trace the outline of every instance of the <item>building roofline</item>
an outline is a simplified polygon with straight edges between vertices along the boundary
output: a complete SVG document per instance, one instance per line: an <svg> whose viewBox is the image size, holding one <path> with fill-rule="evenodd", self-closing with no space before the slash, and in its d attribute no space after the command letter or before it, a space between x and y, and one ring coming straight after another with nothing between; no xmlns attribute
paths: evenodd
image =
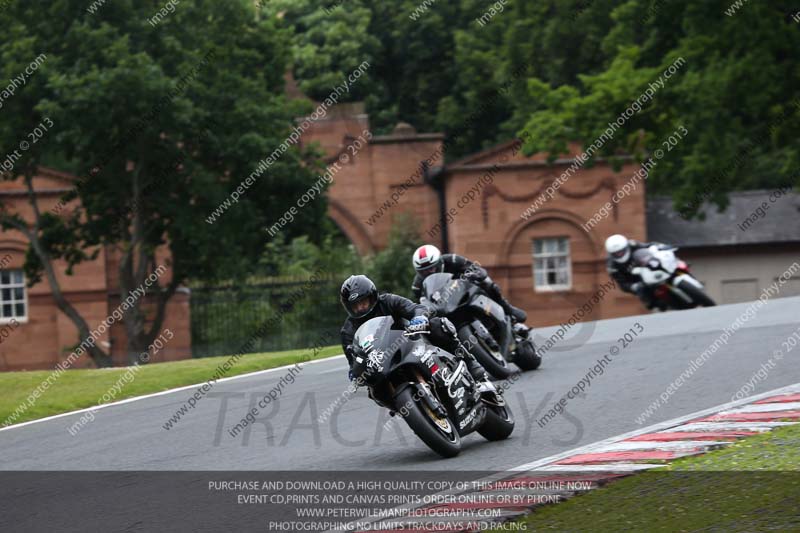
<svg viewBox="0 0 800 533"><path fill-rule="evenodd" d="M446 165L446 170L485 170L493 167L495 163L481 163L471 164L470 161L482 158L502 151L514 145L519 139L513 139L498 144L467 156ZM577 158L571 157L566 158L558 158L551 162L544 160L519 161L502 164L503 168L541 168L571 165L576 162L579 162ZM619 160L627 162L635 160L634 156L626 154L615 156ZM607 164L610 158L599 157L593 160L595 164L600 163ZM586 164L580 164L581 168Z"/></svg>
<svg viewBox="0 0 800 533"><path fill-rule="evenodd" d="M795 244L800 245L800 239L794 239L792 240L779 240L759 242L718 243L698 244L675 245L682 250L691 250L715 248L735 248L740 249L749 247L762 248L779 245Z"/></svg>
<svg viewBox="0 0 800 533"><path fill-rule="evenodd" d="M79 177L73 174L61 171L50 167L39 165L37 168L37 175L41 176L52 177L59 179L63 179L69 181L76 181L80 179Z"/></svg>
<svg viewBox="0 0 800 533"><path fill-rule="evenodd" d="M415 133L411 134L396 134L376 135L370 140L370 144L381 144L397 142L425 142L430 141L443 140L446 136L442 133Z"/></svg>
<svg viewBox="0 0 800 533"><path fill-rule="evenodd" d="M453 162L449 166L453 166L454 168L458 168L470 165L470 161L483 158L484 157L501 151L513 145L516 141L516 139L512 139L492 146L471 154L465 156Z"/></svg>

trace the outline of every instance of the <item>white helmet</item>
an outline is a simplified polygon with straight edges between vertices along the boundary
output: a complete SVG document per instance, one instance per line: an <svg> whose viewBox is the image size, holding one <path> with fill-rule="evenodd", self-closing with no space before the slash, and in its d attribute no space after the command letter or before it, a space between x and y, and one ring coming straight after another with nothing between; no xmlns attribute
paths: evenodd
<svg viewBox="0 0 800 533"><path fill-rule="evenodd" d="M413 253L413 264L415 269L423 278L430 274L434 273L441 265L441 253L439 249L432 245L422 245Z"/></svg>
<svg viewBox="0 0 800 533"><path fill-rule="evenodd" d="M628 239L624 236L620 234L616 234L611 236L606 240L605 245L606 251L613 260L618 263L626 263L630 257L630 247Z"/></svg>

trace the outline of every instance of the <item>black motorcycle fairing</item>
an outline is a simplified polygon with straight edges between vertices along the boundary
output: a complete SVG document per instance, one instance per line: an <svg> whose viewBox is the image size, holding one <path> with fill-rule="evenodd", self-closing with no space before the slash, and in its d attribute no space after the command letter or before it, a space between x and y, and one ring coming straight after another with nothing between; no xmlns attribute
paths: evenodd
<svg viewBox="0 0 800 533"><path fill-rule="evenodd" d="M437 273L427 276L423 282L423 294L425 294L428 301L428 305L433 308L436 313L442 316L453 313L463 302L472 288L472 284L462 279L454 278L450 273Z"/></svg>
<svg viewBox="0 0 800 533"><path fill-rule="evenodd" d="M438 316L448 318L456 327L460 341L466 344L478 361L490 374L498 379L507 379L511 372L507 362L515 362L519 359L517 351L517 341L512 328L512 320L501 306L487 295L482 287L461 277L457 278L448 273L441 273L428 276L423 282L422 287L424 293L420 300ZM522 356L523 365L533 368L533 364L527 361L535 351L527 350Z"/></svg>
<svg viewBox="0 0 800 533"><path fill-rule="evenodd" d="M363 324L356 332L353 343L354 349L353 375L361 382L368 385L380 401L391 404L401 391L410 386L415 388L415 397L423 401L435 412L441 405L454 422L460 435L464 435L478 428L483 419L483 414L477 406L481 403L477 385L461 360L454 355L430 344L424 335L405 336L402 324L397 324L391 316L375 317ZM425 385L414 379L417 374L425 380ZM433 395L427 387L434 387L437 394Z"/></svg>
<svg viewBox="0 0 800 533"><path fill-rule="evenodd" d="M508 350L513 338L507 325L508 321L505 312L501 306L484 294L482 290L472 282L459 278L454 278L450 273L437 273L426 277L422 286L427 305L439 316L447 316L459 327L465 323L473 323L476 316L484 326L495 333L498 342L504 351Z"/></svg>
<svg viewBox="0 0 800 533"><path fill-rule="evenodd" d="M377 383L387 375L393 363L409 340L404 334L403 324L395 322L391 316L384 316L370 319L359 327L354 337L353 344L353 364L351 369L354 377L364 383L371 385Z"/></svg>
<svg viewBox="0 0 800 533"><path fill-rule="evenodd" d="M486 295L480 294L471 299L469 306L479 314L483 314L490 318L497 323L504 323L506 320L506 314L502 307Z"/></svg>

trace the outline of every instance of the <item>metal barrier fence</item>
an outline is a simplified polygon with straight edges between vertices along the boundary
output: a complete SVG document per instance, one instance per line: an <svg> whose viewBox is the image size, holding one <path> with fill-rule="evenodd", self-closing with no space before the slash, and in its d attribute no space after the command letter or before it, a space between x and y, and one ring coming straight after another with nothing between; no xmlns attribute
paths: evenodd
<svg viewBox="0 0 800 533"><path fill-rule="evenodd" d="M250 352L261 352L305 348L311 347L324 335L333 340L325 344L336 344L345 315L338 298L340 280L326 280L310 283L305 278L237 287L192 288L191 297L191 330L193 358L234 354L268 321L277 316L281 317L263 336L256 340Z"/></svg>

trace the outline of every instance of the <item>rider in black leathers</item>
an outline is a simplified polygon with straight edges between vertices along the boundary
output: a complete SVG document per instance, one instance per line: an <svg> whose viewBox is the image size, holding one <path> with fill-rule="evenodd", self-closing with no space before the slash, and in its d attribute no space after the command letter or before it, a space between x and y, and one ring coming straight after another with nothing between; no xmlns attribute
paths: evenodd
<svg viewBox="0 0 800 533"><path fill-rule="evenodd" d="M348 315L340 332L343 349L350 367L352 367L352 342L358 328L370 319L382 316L391 316L396 320L404 319L410 321L406 329L410 332L428 332L429 338L432 344L462 358L465 362L470 373L477 381L486 380L486 372L470 352L458 339L455 328L451 322L445 318L427 318L431 311L426 307L401 296L389 293L379 294L375 285L369 278L363 275L355 275L348 278L343 284L340 291L340 299ZM352 372L349 377L352 381Z"/></svg>
<svg viewBox="0 0 800 533"><path fill-rule="evenodd" d="M416 299L420 299L422 288L422 282L428 275L438 272L450 273L455 277L461 276L482 288L490 298L503 307L504 311L519 323L523 323L527 318L526 313L522 310L511 305L502 295L500 288L488 275L487 271L478 264L462 256L455 254L446 254L442 255L434 245L424 245L417 249L413 257L413 261L416 272L411 288Z"/></svg>

